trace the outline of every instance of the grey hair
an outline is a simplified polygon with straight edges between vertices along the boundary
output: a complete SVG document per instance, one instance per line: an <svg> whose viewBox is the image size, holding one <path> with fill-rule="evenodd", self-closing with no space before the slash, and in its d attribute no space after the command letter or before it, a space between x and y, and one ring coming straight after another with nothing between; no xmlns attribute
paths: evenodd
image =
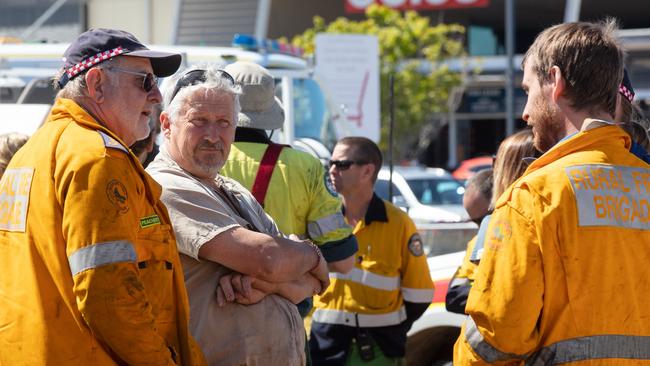
<svg viewBox="0 0 650 366"><path fill-rule="evenodd" d="M56 98L64 98L76 100L87 96L87 84L85 78L86 73L93 68L101 68L110 69L110 65L117 66L114 64L120 61L115 61L120 57L116 57L102 62L96 66L92 67L77 75L72 79L67 82L63 88L60 88L59 83L65 72L65 69L60 69L55 75L52 80L53 85L55 89L60 89L57 93ZM118 86L119 80L118 78L109 78L110 82L113 86Z"/></svg>
<svg viewBox="0 0 650 366"><path fill-rule="evenodd" d="M164 93L163 94L164 111L170 116L172 122L176 120L183 104L189 96L202 89L206 91L210 90L225 94L229 96L233 99L233 120L236 125L241 108L239 98L242 93L241 86L236 84L234 85L220 75L222 71L213 66L204 67L198 66L193 66L175 74L170 78L166 79L163 84ZM176 85L181 78L193 70L205 70L206 76L206 81L202 83L185 87L179 90L175 96L172 95Z"/></svg>

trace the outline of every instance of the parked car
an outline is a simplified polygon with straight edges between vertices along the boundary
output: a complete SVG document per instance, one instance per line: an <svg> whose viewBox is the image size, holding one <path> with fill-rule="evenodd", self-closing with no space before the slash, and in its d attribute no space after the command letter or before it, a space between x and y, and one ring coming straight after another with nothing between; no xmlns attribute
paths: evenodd
<svg viewBox="0 0 650 366"><path fill-rule="evenodd" d="M416 224L423 223L436 223L465 222L469 221L469 216L462 205L462 199L465 189L460 183L453 178L449 172L440 168L428 168L416 166L408 167L394 167L392 179L393 192L392 202L406 211ZM379 172L375 190L382 199L388 200L388 191L390 170L384 166Z"/></svg>
<svg viewBox="0 0 650 366"><path fill-rule="evenodd" d="M460 165L457 169L453 171L452 176L459 181L464 184L469 178L478 172L482 170L491 168L493 163L493 157L489 156L481 156L472 158L462 161Z"/></svg>

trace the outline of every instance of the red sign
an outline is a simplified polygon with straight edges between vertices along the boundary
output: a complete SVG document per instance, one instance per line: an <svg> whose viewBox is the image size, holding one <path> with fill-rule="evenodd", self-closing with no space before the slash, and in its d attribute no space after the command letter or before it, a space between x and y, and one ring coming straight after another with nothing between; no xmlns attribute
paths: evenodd
<svg viewBox="0 0 650 366"><path fill-rule="evenodd" d="M345 9L346 13L359 13L364 12L367 7L373 3L382 4L388 7L401 10L434 10L462 8L485 7L489 5L489 0L345 0Z"/></svg>

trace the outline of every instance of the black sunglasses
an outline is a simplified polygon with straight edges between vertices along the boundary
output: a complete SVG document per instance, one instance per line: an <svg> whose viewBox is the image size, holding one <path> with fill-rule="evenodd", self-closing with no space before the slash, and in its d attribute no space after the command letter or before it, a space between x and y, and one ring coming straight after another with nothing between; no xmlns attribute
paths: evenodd
<svg viewBox="0 0 650 366"><path fill-rule="evenodd" d="M152 90L155 85L157 85L158 79L156 76L151 73L145 73L128 70L123 69L115 67L111 67L108 69L132 75L143 77L143 82L141 86L144 91L148 93Z"/></svg>
<svg viewBox="0 0 650 366"><path fill-rule="evenodd" d="M189 71L182 76L177 82L175 86L171 96L170 101L173 100L180 90L185 87L202 83L206 81L206 70L202 69L195 69ZM227 72L224 70L217 70L219 76L227 81L234 86L235 82L234 78Z"/></svg>
<svg viewBox="0 0 650 366"><path fill-rule="evenodd" d="M343 171L348 169L354 164L362 165L365 164L369 164L366 162L361 161L343 160L330 160L329 163L329 167L336 166L337 170Z"/></svg>

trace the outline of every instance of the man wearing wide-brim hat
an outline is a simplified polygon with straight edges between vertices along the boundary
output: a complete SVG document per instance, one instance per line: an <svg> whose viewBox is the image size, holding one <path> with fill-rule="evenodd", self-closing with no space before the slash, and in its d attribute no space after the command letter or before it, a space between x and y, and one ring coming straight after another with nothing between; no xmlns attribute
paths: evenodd
<svg viewBox="0 0 650 366"><path fill-rule="evenodd" d="M206 363L188 331L189 311L179 259L167 212L160 200L161 189L144 171L137 159L126 147L149 134L149 115L161 99L156 78L172 75L180 65L181 55L151 51L128 32L108 29L91 29L78 37L65 52L63 68L55 80L61 90L46 122L14 157L0 182L0 205L3 209L0 219L0 266L3 270L0 285L0 365L114 365L118 364L200 365Z"/></svg>

